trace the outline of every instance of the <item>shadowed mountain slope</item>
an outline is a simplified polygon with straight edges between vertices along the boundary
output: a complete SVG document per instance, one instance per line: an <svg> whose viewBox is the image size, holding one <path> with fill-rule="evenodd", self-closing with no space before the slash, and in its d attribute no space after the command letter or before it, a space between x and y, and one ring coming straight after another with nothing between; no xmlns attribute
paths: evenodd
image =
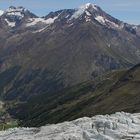
<svg viewBox="0 0 140 140"><path fill-rule="evenodd" d="M20 125L27 126L39 126L43 125L47 123L56 123L74 119L85 116L91 116L99 114L110 114L115 112L122 111L134 113L140 111L140 89L139 85L140 81L140 65L138 65L129 70L115 71L104 76L98 78L93 82L86 82L70 88L65 89L56 93L45 94L40 96L37 96L29 100L25 103L15 106L15 109L9 110L10 113L14 115L21 120L22 120Z"/></svg>

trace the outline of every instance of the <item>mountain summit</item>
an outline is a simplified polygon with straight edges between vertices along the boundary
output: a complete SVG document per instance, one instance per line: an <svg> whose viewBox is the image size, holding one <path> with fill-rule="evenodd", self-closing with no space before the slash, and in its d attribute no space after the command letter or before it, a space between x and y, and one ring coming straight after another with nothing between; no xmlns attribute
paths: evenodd
<svg viewBox="0 0 140 140"><path fill-rule="evenodd" d="M86 4L81 6L77 9L76 10L76 11L72 16L71 18L77 18L81 16L81 15L85 13L86 14L89 16L92 14L88 13L90 11L91 12L95 11L94 12L98 10L98 7L93 4L89 3Z"/></svg>
<svg viewBox="0 0 140 140"><path fill-rule="evenodd" d="M79 7L71 17L71 19L75 19L79 18L82 19L84 18L86 22L98 22L98 23L108 27L111 28L118 28L118 29L123 27L123 22L120 21L112 17L105 12L99 7L96 5L89 3L86 4Z"/></svg>
<svg viewBox="0 0 140 140"><path fill-rule="evenodd" d="M7 10L6 9L2 15L3 22L4 20L8 26L13 28L14 27L19 25L20 23L21 25L21 22L26 20L30 18L34 18L38 16L36 16L28 10L26 8L19 6L21 7L18 7L10 6Z"/></svg>
<svg viewBox="0 0 140 140"><path fill-rule="evenodd" d="M1 20L3 20L3 26L5 26L5 22L7 26L15 29L17 27L19 30L19 26L23 28L28 30L33 28L37 30L38 31L42 31L45 29L49 26L56 23L57 26L58 24L64 26L64 25L69 26L73 25L77 23L86 22L94 24L103 26L109 28L111 28L119 30L124 29L131 32L136 33L136 29L135 26L130 25L123 22L111 16L104 11L98 6L94 4L88 3L84 5L83 5L76 9L67 9L61 10L54 12L50 12L47 16L43 17L38 17L25 8L21 6L19 7L10 6L8 9L3 12L1 12L1 16L2 16Z"/></svg>

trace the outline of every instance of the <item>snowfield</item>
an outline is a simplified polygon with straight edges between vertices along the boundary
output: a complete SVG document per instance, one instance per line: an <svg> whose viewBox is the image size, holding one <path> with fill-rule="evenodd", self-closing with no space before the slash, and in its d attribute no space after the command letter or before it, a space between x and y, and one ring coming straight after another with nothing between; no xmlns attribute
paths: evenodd
<svg viewBox="0 0 140 140"><path fill-rule="evenodd" d="M101 115L95 116L91 118L86 117L75 120L70 122L66 122L58 124L44 126L40 128L18 128L10 129L6 131L1 131L0 134L0 140L133 140L140 140L140 113L132 114L121 112L110 115L104 115L106 116Z"/></svg>

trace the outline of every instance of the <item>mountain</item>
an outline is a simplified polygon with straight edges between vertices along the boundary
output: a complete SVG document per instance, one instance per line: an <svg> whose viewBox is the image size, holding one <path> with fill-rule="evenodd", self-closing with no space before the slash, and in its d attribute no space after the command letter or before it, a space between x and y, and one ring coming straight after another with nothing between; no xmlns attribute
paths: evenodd
<svg viewBox="0 0 140 140"><path fill-rule="evenodd" d="M77 9L67 9L51 12L47 15L43 17L38 17L27 9L23 7L18 7L10 6L0 17L0 70L0 96L2 101L6 104L6 108L10 114L21 119L25 126L39 126L48 123L60 122L66 120L71 120L86 115L90 116L100 113L111 113L115 111L123 109L123 104L117 108L111 109L111 103L107 100L106 96L110 93L110 97L114 101L116 97L108 91L122 74L121 69L126 69L132 67L140 62L140 41L139 26L131 25L117 19L108 14L96 5L88 3ZM117 76L114 72L108 75L114 79L109 80L105 78L104 80L109 84L107 85L101 80L96 83L96 78L118 69ZM87 105L92 107L93 111L87 110ZM100 104L95 104L92 106L92 101L102 103ZM104 110L102 108L102 104L106 109L108 106L108 109ZM96 86L97 98L94 90ZM103 92L99 90L103 88ZM104 103L109 102L105 106ZM96 106L100 107L98 110Z"/></svg>
<svg viewBox="0 0 140 140"><path fill-rule="evenodd" d="M130 67L140 62L140 38L133 25L127 24L107 14L99 7L93 4L88 3L77 9L66 9L55 12L52 12L46 16L40 18L33 14L28 10L22 7L9 7L0 18L0 35L2 36L0 40L1 47L0 52L1 67L0 72L0 82L1 84L0 89L2 98L6 100L25 100L35 95L46 94L53 92L93 79L97 76L112 70Z"/></svg>
<svg viewBox="0 0 140 140"><path fill-rule="evenodd" d="M122 112L118 112L116 113L111 115L107 115L103 116L101 115L90 118L86 117L77 119L70 122L65 122L57 124L48 125L38 128L19 128L9 129L5 131L0 131L0 136L4 139L8 140L12 139L29 140L34 140L34 139L38 140L42 139L43 140L57 140L55 139L64 140L64 139L75 140L121 140L119 139L129 140L133 139L138 140L140 139L140 125L139 127L140 121L140 115L139 113L131 114Z"/></svg>

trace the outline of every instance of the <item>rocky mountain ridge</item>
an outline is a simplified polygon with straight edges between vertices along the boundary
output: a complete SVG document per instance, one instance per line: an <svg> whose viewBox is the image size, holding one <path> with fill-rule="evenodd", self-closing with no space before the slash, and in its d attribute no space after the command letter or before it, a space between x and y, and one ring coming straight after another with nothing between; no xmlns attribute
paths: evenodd
<svg viewBox="0 0 140 140"><path fill-rule="evenodd" d="M25 27L34 26L35 26L40 23L41 24L46 24L46 26L52 24L56 22L60 22L64 24L69 24L69 26L73 26L71 25L78 20L82 21L89 22L93 21L105 26L109 28L122 29L128 30L134 33L136 33L136 26L125 23L115 18L114 18L106 13L99 7L96 5L89 3L86 4L81 6L77 9L66 9L54 12L50 12L47 16L43 17L39 17L32 13L30 11L23 7L18 7L10 6L7 10L3 11L1 11L1 15L0 13L1 18L5 20L8 26L9 26L12 28L16 28L23 19L26 19L24 25ZM43 29L42 30L43 32Z"/></svg>

